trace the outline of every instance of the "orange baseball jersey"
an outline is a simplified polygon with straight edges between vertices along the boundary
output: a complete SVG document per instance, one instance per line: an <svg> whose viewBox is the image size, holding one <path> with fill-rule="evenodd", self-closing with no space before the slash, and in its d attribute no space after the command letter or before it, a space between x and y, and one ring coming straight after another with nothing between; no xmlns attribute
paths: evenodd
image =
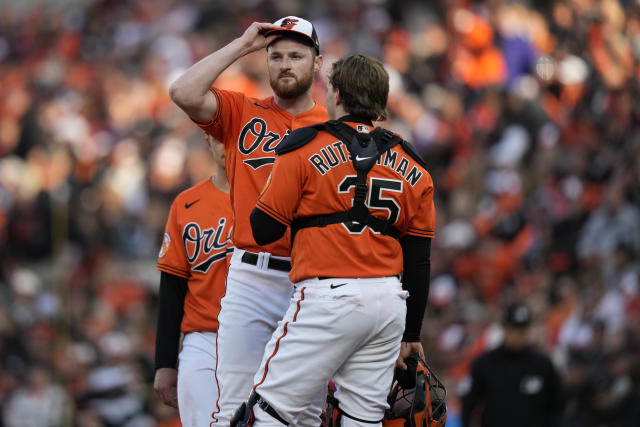
<svg viewBox="0 0 640 427"><path fill-rule="evenodd" d="M346 146L329 132L321 131L311 142L295 150L277 157L271 176L257 203L257 208L283 224L290 225L295 218L326 214L347 210L351 207L357 175ZM292 267L290 278L293 283L314 276L342 277L376 277L396 275L403 271L403 258L400 243L395 238L377 233L357 223L339 223L321 227L302 228L296 234L292 250ZM368 192L366 204L374 216L390 220L401 233L430 238L434 237L435 221L435 210L433 200L433 182L428 172L403 150L400 144L383 153L368 175ZM347 123L361 132L370 132L373 128L363 124Z"/></svg>
<svg viewBox="0 0 640 427"><path fill-rule="evenodd" d="M237 92L211 88L217 100L218 109L216 116L208 123L197 123L205 132L209 133L224 144L226 157L225 166L230 184L230 191L235 223L232 238L236 247L255 252L265 251L278 256L290 256L290 237L288 231L280 240L265 246L259 246L253 239L249 218L259 196L271 171L275 156L274 151L279 142L292 130L329 120L326 109L318 103L309 111L296 115L292 115L278 106L272 97L261 99L251 98Z"/></svg>
<svg viewBox="0 0 640 427"><path fill-rule="evenodd" d="M183 318L181 328L183 333L195 331L217 331L218 327L217 317L220 310L220 300L225 293L226 288L225 283L229 259L233 249L230 236L232 229L232 212L229 195L215 187L210 179L206 179L179 194L172 203L157 264L158 270L177 276L188 279L188 289L185 297Z"/></svg>

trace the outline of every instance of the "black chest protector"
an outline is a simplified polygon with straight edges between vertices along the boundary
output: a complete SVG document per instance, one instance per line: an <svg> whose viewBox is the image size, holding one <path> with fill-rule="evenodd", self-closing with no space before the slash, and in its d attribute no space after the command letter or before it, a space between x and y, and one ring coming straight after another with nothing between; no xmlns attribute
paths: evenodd
<svg viewBox="0 0 640 427"><path fill-rule="evenodd" d="M348 210L334 213L297 218L291 224L292 238L299 229L311 227L324 227L331 224L347 222L356 222L369 227L375 231L398 239L401 233L389 220L383 220L372 215L365 203L368 191L367 176L382 154L396 145L401 144L407 153L424 167L424 162L410 144L389 130L377 126L371 133L360 133L342 121L332 120L327 122L295 130L280 142L275 151L277 155L287 153L305 145L313 139L320 130L325 130L341 140L348 150L355 169L357 173L356 183L352 207Z"/></svg>

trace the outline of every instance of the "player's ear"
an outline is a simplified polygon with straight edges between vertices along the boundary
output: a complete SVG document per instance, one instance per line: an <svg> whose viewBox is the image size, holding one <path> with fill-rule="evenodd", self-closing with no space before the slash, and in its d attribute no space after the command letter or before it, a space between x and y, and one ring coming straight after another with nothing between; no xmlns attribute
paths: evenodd
<svg viewBox="0 0 640 427"><path fill-rule="evenodd" d="M335 94L336 105L340 105L342 103L342 99L340 91L338 88L335 88L336 96Z"/></svg>
<svg viewBox="0 0 640 427"><path fill-rule="evenodd" d="M323 58L322 55L317 55L314 60L314 73L319 71L322 67L323 62Z"/></svg>

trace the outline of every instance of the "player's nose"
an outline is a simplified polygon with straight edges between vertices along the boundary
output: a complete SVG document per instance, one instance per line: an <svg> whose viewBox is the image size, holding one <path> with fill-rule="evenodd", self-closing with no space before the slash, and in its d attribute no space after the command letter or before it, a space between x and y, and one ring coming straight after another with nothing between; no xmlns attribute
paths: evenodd
<svg viewBox="0 0 640 427"><path fill-rule="evenodd" d="M291 69L292 63L291 59L285 56L281 62L281 69L286 70Z"/></svg>

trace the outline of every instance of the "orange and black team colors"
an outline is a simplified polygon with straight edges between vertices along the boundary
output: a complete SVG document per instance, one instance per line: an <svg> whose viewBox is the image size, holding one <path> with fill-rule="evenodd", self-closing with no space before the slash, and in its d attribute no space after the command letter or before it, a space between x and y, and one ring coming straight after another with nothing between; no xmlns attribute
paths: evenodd
<svg viewBox="0 0 640 427"><path fill-rule="evenodd" d="M263 246L258 246L252 236L249 217L270 173L274 162L276 145L292 130L325 121L328 117L326 110L321 104L316 103L312 109L297 115L293 115L278 106L272 97L261 99L250 98L240 93L212 88L211 90L216 97L218 108L216 116L208 123L197 123L203 130L225 144L226 169L231 188L231 198L236 224L233 231L232 238L236 246L245 250L255 252L270 252L273 256L290 257L289 233L276 242Z"/></svg>
<svg viewBox="0 0 640 427"><path fill-rule="evenodd" d="M303 417L318 419L322 411L313 404L317 391L326 389L330 378L336 386L335 398L343 427L382 425L395 368L408 369L405 361L411 353L423 354L420 333L429 290L430 252L436 217L433 199L433 183L423 160L410 144L389 130L373 127L373 121L385 121L389 84L388 74L380 59L355 54L335 61L328 77L326 106L332 120L292 132L277 148L272 174L250 217L253 235L257 242L265 244L280 239L289 225L292 230L291 269L290 278L295 288L288 309L266 346L260 366L254 377L254 391L237 413L238 426L274 426L274 418L284 424L300 426Z"/></svg>
<svg viewBox="0 0 640 427"><path fill-rule="evenodd" d="M346 210L351 207L356 179L356 173L348 151L343 143L327 132L321 132L312 143L279 157L264 192L257 203L256 207L288 227L294 218L326 214ZM331 277L376 277L397 275L403 271L403 256L400 244L396 239L381 235L360 224L339 223L326 226L305 228L297 231L292 250L292 268L290 279L294 283L310 277L324 276ZM433 202L433 182L427 171L402 149L401 145L396 145L390 151L383 153L368 175L369 186L368 205L373 215L390 221L400 230L406 230L406 234L433 239L435 226L435 210ZM347 123L362 134L374 129L364 124Z"/></svg>
<svg viewBox="0 0 640 427"><path fill-rule="evenodd" d="M336 394L343 417L342 426L380 425L385 410L395 362L401 349L406 317L421 325L422 311L407 316L407 299L421 294L413 287L403 288L398 275L415 276L415 269L426 269L426 264L407 265L410 248L406 243L410 239L430 240L434 237L435 215L432 176L399 144L382 153L367 175L368 192L366 205L373 216L390 222L399 232L399 238L377 232L362 223L342 222L298 229L293 239L290 279L295 285L294 297L288 311L267 345L260 368L254 378L254 391L284 420L295 426L303 409L311 402L314 391L324 386L330 377L338 387ZM357 171L344 143L328 132L320 131L311 142L277 157L271 176L255 208L285 226L299 219L349 210L354 200ZM344 122L362 134L373 131L371 124ZM269 419L255 405L253 409L256 415L256 426ZM415 285L425 287L427 272L423 272L424 282ZM419 325L408 325L417 332L419 341Z"/></svg>
<svg viewBox="0 0 640 427"><path fill-rule="evenodd" d="M156 339L156 382L160 381L162 368L169 372L177 367L177 378L173 384L177 389L160 391L164 402L179 407L182 426L202 426L218 408L216 404L219 388L216 372L218 360L218 316L220 309L220 302L226 291L226 277L233 248L230 237L233 227L233 217L229 194L216 187L209 177L179 194L172 203L156 268L162 272L159 301L158 333ZM180 332L184 335L178 356L178 343ZM177 391L177 401L172 403L167 394L175 395Z"/></svg>
<svg viewBox="0 0 640 427"><path fill-rule="evenodd" d="M230 196L234 219L232 237L235 247L227 276L227 291L221 302L218 336L218 367L216 372L220 389L218 411L202 421L212 425L229 425L231 415L249 393L266 344L287 307L294 288L288 279L290 267L290 239L288 233L264 246L258 245L252 235L249 217L273 167L276 145L293 130L328 120L327 110L313 98L312 87L315 74L321 69L322 63L317 34L311 22L299 17L286 16L273 23L254 22L238 37L194 64L171 85L170 94L173 101L204 131L223 143L225 152L225 167L230 186ZM266 67L273 96L260 99L247 96L237 91L224 90L216 86L217 79L225 69L244 55L265 49ZM313 419L299 427L312 426L317 420Z"/></svg>
<svg viewBox="0 0 640 427"><path fill-rule="evenodd" d="M268 245L260 246L254 241L249 220L250 214L270 174L275 158L274 150L278 143L292 130L324 121L328 116L324 107L318 103L309 111L296 115L292 115L278 106L271 97L266 99L249 98L240 93L212 88L218 102L218 112L209 124L199 124L202 129L224 143L226 158L226 169L230 184L230 194L234 217L232 239L236 248L236 253L231 261L227 282L229 291L223 300L220 316L221 328L218 335L219 350L217 375L220 386L219 412L213 414L213 424L226 425L232 413L242 402L249 392L266 343L287 307L293 289L287 276L290 266L290 235L288 231L282 238ZM252 255L256 258L251 264L247 264L247 257ZM287 265L279 267L277 261Z"/></svg>
<svg viewBox="0 0 640 427"><path fill-rule="evenodd" d="M158 259L157 269L188 280L188 288L185 298L181 332L186 333L197 331L217 331L218 327L217 315L220 309L220 300L225 292L225 281L229 258L233 251L230 237L233 227L233 218L229 195L214 186L211 180L207 178L177 196L171 207Z"/></svg>

